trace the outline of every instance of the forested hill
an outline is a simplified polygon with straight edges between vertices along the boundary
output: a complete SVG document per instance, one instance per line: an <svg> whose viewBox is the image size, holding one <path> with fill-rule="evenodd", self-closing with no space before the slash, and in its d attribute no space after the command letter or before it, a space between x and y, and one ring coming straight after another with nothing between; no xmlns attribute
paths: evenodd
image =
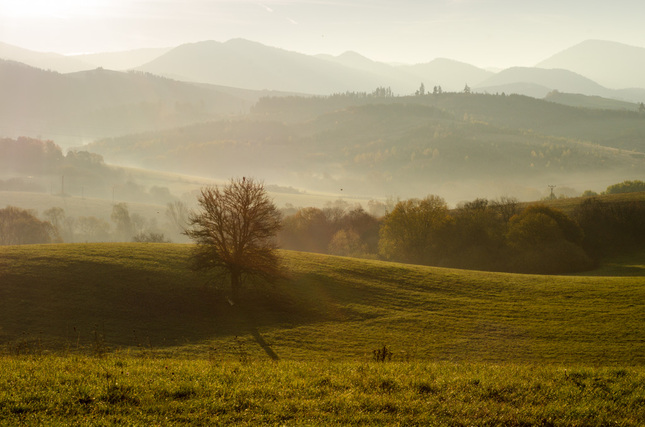
<svg viewBox="0 0 645 427"><path fill-rule="evenodd" d="M155 129L165 129L230 115L245 113L260 95L259 91L253 98L250 91L234 91L229 88L190 84L139 72L118 72L99 68L87 71L65 74L37 69L21 63L0 59L0 128L5 132L5 136L40 135L44 138L53 138L61 145L69 145L66 140L71 141L118 135Z"/></svg>
<svg viewBox="0 0 645 427"><path fill-rule="evenodd" d="M541 188L547 184L578 185L580 192L596 184L599 189L620 180L638 178L645 168L645 115L633 112L595 110L574 108L522 96L483 95L456 93L396 98L384 92L376 95L351 94L312 98L264 98L252 110L252 114L242 119L213 122L167 131L102 140L90 145L89 150L102 154L108 162L138 164L145 167L224 178L246 174L263 178L267 181L319 190L408 197L436 193L448 198L494 197L502 193L535 199L539 194L522 194L528 187Z"/></svg>
<svg viewBox="0 0 645 427"><path fill-rule="evenodd" d="M579 108L520 95L500 95L449 93L435 95L417 96L410 97L376 96L365 94L340 94L335 96L306 98L298 97L264 97L251 109L257 117L270 118L282 121L299 121L312 119L322 114L336 111L353 106L372 104L409 104L433 107L452 114L454 118L478 121L511 129L530 130L546 135L557 136L589 141L605 146L637 151L645 153L645 113L641 112L621 110L614 108ZM556 94L563 97L567 94Z"/></svg>

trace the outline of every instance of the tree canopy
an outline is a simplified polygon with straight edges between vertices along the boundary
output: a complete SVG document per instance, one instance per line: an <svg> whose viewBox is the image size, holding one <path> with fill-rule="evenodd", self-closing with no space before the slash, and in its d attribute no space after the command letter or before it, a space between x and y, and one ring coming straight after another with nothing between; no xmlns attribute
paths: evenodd
<svg viewBox="0 0 645 427"><path fill-rule="evenodd" d="M17 245L26 244L49 243L59 241L58 230L49 222L40 220L30 211L12 206L8 206L0 211L0 245Z"/></svg>
<svg viewBox="0 0 645 427"><path fill-rule="evenodd" d="M221 187L207 187L202 189L198 201L201 211L192 213L189 217L189 226L184 233L197 243L192 257L195 269L213 269L230 277L231 292L233 301L239 301L240 290L246 277L258 276L266 280L273 280L281 275L279 261L276 251L275 236L281 226L281 215L272 201L268 196L263 184L252 179L230 179L228 184Z"/></svg>
<svg viewBox="0 0 645 427"><path fill-rule="evenodd" d="M440 234L451 221L446 202L440 197L432 195L422 199L412 199L398 202L393 211L384 218L380 232L379 251L386 259L423 264L430 263L439 250Z"/></svg>

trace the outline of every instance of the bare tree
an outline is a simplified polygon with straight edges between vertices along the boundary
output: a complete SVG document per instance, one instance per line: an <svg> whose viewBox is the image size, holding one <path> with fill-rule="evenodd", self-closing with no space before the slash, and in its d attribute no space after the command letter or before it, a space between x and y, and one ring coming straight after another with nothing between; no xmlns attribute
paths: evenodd
<svg viewBox="0 0 645 427"><path fill-rule="evenodd" d="M207 187L202 189L198 202L201 209L189 215L189 226L184 233L197 243L192 257L195 269L214 269L230 277L231 293L234 302L238 302L241 287L248 276L258 276L267 280L273 280L280 276L279 260L276 251L275 236L281 226L281 216L277 208L269 198L263 184L252 179L233 179L223 187Z"/></svg>

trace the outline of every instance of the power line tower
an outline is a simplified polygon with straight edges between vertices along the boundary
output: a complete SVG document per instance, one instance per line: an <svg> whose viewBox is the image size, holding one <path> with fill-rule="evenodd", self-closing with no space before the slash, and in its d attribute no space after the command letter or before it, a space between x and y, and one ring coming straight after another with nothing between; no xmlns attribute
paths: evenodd
<svg viewBox="0 0 645 427"><path fill-rule="evenodd" d="M552 200L556 198L556 197L554 193L554 188L556 188L556 185L548 185L549 190L550 188L550 192L549 199Z"/></svg>

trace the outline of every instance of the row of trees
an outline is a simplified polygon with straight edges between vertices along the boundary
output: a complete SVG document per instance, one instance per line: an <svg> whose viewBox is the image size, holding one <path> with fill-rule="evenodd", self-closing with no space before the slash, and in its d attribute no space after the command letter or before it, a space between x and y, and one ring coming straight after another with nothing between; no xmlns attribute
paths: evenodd
<svg viewBox="0 0 645 427"><path fill-rule="evenodd" d="M349 209L337 206L320 209L313 207L299 209L296 213L285 217L282 222L282 227L277 236L279 246L288 249L311 252L326 253L337 255L366 257L377 253L378 249L379 229L379 220L374 216L366 212L360 206Z"/></svg>
<svg viewBox="0 0 645 427"><path fill-rule="evenodd" d="M448 210L444 200L436 196L430 196L424 199L413 199L400 202L391 213L384 218L380 234L379 246L380 254L387 259L420 264L488 270L539 273L559 273L583 270L592 266L592 261L582 248L583 231L575 222L561 211L539 204L521 208L515 199L508 199L492 202L482 199L467 203L452 211Z"/></svg>
<svg viewBox="0 0 645 427"><path fill-rule="evenodd" d="M589 269L605 255L632 248L645 246L645 202L603 201L598 198L587 198L568 213L543 204L522 205L514 198L503 198L493 201L479 199L465 203L451 210L443 199L437 196L429 196L423 199L400 200L383 218L377 218L358 208L351 209L329 208L306 208L284 218L282 230L278 234L278 241L283 248L340 255L368 257L411 263L461 268L501 271L555 274Z"/></svg>
<svg viewBox="0 0 645 427"><path fill-rule="evenodd" d="M543 205L534 205L524 208L514 198L505 198L495 201L480 199L460 205L457 209L450 210L444 200L436 195L423 198L400 201L383 218L377 218L358 208L347 210L336 208L305 208L283 219L283 229L278 234L278 241L283 248L340 255L376 258L409 263L473 269L544 273L557 273L582 270L592 266L592 260L583 247L585 234L576 221L560 211Z"/></svg>

